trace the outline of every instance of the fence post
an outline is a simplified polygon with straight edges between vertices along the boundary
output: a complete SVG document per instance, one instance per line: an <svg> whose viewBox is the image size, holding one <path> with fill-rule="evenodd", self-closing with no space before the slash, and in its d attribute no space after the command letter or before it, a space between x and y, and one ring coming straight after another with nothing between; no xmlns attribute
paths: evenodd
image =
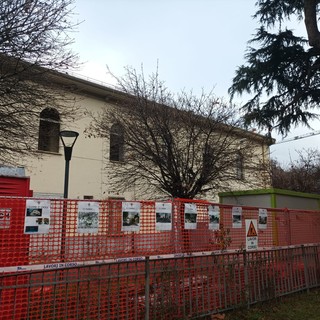
<svg viewBox="0 0 320 320"><path fill-rule="evenodd" d="M302 249L302 253L304 268L305 279L305 283L307 290L308 294L310 290L308 289L310 288L309 281L308 263L308 260L306 254L305 247L302 243L301 247Z"/></svg>
<svg viewBox="0 0 320 320"><path fill-rule="evenodd" d="M146 257L145 262L145 320L149 320L150 301L149 292L150 294L150 262L149 257Z"/></svg>
<svg viewBox="0 0 320 320"><path fill-rule="evenodd" d="M315 245L317 246L314 246L315 265L316 271L316 284L319 285L320 285L320 268L319 257L320 259L319 254L319 245Z"/></svg>
<svg viewBox="0 0 320 320"><path fill-rule="evenodd" d="M245 297L245 301L247 305L247 308L251 307L250 306L249 285L248 274L247 254L246 249L244 249L243 252L243 256L244 274L244 287Z"/></svg>
<svg viewBox="0 0 320 320"><path fill-rule="evenodd" d="M292 234L291 225L291 214L288 208L285 208L284 211L286 219L287 225L287 246L288 246L292 245L292 241L291 232Z"/></svg>

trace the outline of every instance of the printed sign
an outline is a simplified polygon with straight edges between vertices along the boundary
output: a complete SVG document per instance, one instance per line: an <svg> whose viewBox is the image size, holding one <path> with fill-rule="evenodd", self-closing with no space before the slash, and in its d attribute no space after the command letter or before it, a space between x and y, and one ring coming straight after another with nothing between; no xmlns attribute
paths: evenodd
<svg viewBox="0 0 320 320"><path fill-rule="evenodd" d="M259 229L266 229L267 227L267 209L259 209L259 221L258 225Z"/></svg>
<svg viewBox="0 0 320 320"><path fill-rule="evenodd" d="M123 202L122 205L122 231L139 231L140 227L140 210L141 204L138 202Z"/></svg>
<svg viewBox="0 0 320 320"><path fill-rule="evenodd" d="M258 241L257 224L257 220L246 219L245 221L246 227L246 249L249 250L254 250L258 249Z"/></svg>
<svg viewBox="0 0 320 320"><path fill-rule="evenodd" d="M232 227L235 228L241 228L242 226L242 207L233 207L232 210Z"/></svg>
<svg viewBox="0 0 320 320"><path fill-rule="evenodd" d="M26 202L26 210L25 219L24 234L44 234L49 233L50 223L50 200L37 200L28 199Z"/></svg>
<svg viewBox="0 0 320 320"><path fill-rule="evenodd" d="M208 206L209 222L209 229L214 230L218 230L220 225L220 210L219 206L214 206L210 205Z"/></svg>
<svg viewBox="0 0 320 320"><path fill-rule="evenodd" d="M170 230L172 229L172 203L158 202L155 203L156 221L156 229L157 231Z"/></svg>
<svg viewBox="0 0 320 320"><path fill-rule="evenodd" d="M78 202L78 210L77 229L78 233L96 233L98 232L99 224L99 203L97 202L88 202L84 201L84 202L80 201L82 202Z"/></svg>
<svg viewBox="0 0 320 320"><path fill-rule="evenodd" d="M5 229L10 228L10 222L11 212L11 208L0 208L0 229Z"/></svg>
<svg viewBox="0 0 320 320"><path fill-rule="evenodd" d="M185 203L185 208L184 213L185 219L185 229L196 229L197 225L197 209L196 204L192 203Z"/></svg>

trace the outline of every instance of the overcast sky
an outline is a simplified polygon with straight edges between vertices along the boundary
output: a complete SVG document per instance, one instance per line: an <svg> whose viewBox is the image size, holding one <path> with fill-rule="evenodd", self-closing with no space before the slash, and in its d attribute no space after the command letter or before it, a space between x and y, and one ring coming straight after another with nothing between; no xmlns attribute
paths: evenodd
<svg viewBox="0 0 320 320"><path fill-rule="evenodd" d="M247 43L258 25L251 17L255 12L254 0L90 0L75 0L75 11L77 20L82 21L74 35L75 40L74 49L79 55L84 64L77 73L103 82L107 84L114 84L113 80L107 73L106 64L115 75L120 76L124 74L124 67L129 65L139 70L142 64L146 75L155 71L158 62L160 77L171 91L192 90L197 93L203 89L207 91L214 89L215 94L228 100L227 90L230 86L237 67L244 63L244 56ZM271 155L282 162L288 162L290 158L296 158L296 151L305 148L315 148L320 141L320 135L312 137L272 146ZM287 138L307 133L312 130L305 128L300 128L293 131ZM320 130L320 125L317 121L313 126L313 130ZM278 142L283 138L275 136ZM239 98L238 103L246 100Z"/></svg>

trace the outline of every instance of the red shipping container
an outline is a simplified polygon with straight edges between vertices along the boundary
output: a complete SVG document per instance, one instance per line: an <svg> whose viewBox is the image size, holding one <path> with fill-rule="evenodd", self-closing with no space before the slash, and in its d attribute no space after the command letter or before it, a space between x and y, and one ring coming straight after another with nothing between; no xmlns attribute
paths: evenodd
<svg viewBox="0 0 320 320"><path fill-rule="evenodd" d="M25 205L26 201L23 197L29 197L33 195L30 189L30 179L26 177L18 177L0 176L0 241L1 245L0 256L0 267L4 267L24 265L28 265L28 256L30 236L24 234ZM0 297L2 313L2 319L26 319L28 290L23 287L19 289L9 289L1 290ZM22 275L18 277L6 278L2 281L3 288L17 285L17 280L20 285L28 283L28 276Z"/></svg>

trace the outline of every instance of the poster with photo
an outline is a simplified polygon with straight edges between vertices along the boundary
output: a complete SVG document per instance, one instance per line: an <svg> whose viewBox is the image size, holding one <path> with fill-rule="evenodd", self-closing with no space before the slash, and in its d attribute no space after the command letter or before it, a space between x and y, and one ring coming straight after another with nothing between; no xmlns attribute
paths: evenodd
<svg viewBox="0 0 320 320"><path fill-rule="evenodd" d="M192 203L185 203L184 217L185 223L185 229L196 229L197 225L197 209L196 204Z"/></svg>
<svg viewBox="0 0 320 320"><path fill-rule="evenodd" d="M11 209L12 208L0 208L0 229L6 229L10 228Z"/></svg>
<svg viewBox="0 0 320 320"><path fill-rule="evenodd" d="M92 234L98 232L99 224L99 204L98 202L88 201L81 201L79 202L78 203L78 207L77 228L77 232L80 233L88 233Z"/></svg>
<svg viewBox="0 0 320 320"><path fill-rule="evenodd" d="M260 207L259 212L258 228L261 229L267 229L267 209L261 209Z"/></svg>
<svg viewBox="0 0 320 320"><path fill-rule="evenodd" d="M139 231L140 227L140 218L141 204L138 202L122 202L122 226L121 230L124 231L135 231L135 232Z"/></svg>
<svg viewBox="0 0 320 320"><path fill-rule="evenodd" d="M235 228L242 228L242 207L233 207L232 210L232 227Z"/></svg>
<svg viewBox="0 0 320 320"><path fill-rule="evenodd" d="M155 204L156 224L156 230L159 231L171 230L172 228L172 203L164 202L156 202Z"/></svg>
<svg viewBox="0 0 320 320"><path fill-rule="evenodd" d="M28 199L26 202L26 210L25 217L24 234L44 234L49 233L50 225L50 200L37 200Z"/></svg>
<svg viewBox="0 0 320 320"><path fill-rule="evenodd" d="M214 206L210 205L208 206L209 222L209 229L212 230L218 230L220 226L220 210L219 206Z"/></svg>

